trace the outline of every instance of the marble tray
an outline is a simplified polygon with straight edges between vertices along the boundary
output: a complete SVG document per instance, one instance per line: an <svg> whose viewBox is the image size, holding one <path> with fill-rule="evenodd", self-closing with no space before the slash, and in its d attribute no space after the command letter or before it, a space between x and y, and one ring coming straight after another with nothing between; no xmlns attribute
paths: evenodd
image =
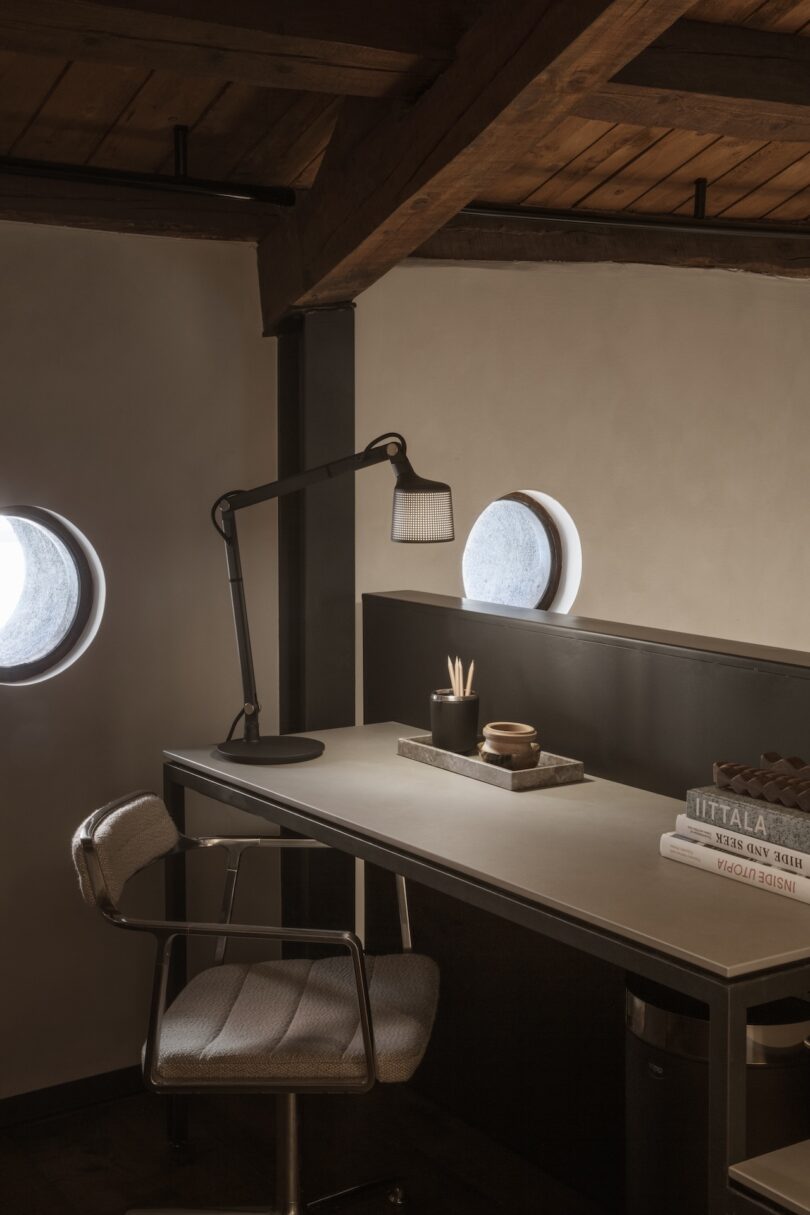
<svg viewBox="0 0 810 1215"><path fill-rule="evenodd" d="M398 739L397 753L401 756L512 791L525 791L578 782L584 779L584 762L541 751L537 766L533 768L515 771L495 766L484 762L476 755L462 755L442 750L432 745L431 735L427 735Z"/></svg>

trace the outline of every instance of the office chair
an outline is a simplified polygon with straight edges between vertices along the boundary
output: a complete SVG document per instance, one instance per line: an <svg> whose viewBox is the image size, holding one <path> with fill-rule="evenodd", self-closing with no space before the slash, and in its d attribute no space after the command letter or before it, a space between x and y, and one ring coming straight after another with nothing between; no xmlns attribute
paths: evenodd
<svg viewBox="0 0 810 1215"><path fill-rule="evenodd" d="M161 799L145 791L111 803L88 817L73 836L73 856L83 898L117 927L154 935L157 946L149 1025L142 1061L146 1087L161 1094L273 1092L277 1098L276 1204L266 1215L301 1215L387 1184L389 1200L398 1206L405 1198L398 1184L374 1182L303 1205L300 1186L297 1095L302 1092L364 1093L376 1083L407 1082L423 1058L432 1028L438 996L438 969L432 960L412 952L405 882L396 877L403 953L368 957L355 932L233 924L231 920L241 858L246 849L320 847L316 841L295 838L191 837L180 834ZM226 849L227 861L221 923L197 923L140 919L124 915L117 907L125 884L135 873L161 858L211 846ZM343 955L230 964L226 959L227 944L233 937L334 947ZM166 1007L172 946L177 937L211 938L215 943L214 964L195 975Z"/></svg>

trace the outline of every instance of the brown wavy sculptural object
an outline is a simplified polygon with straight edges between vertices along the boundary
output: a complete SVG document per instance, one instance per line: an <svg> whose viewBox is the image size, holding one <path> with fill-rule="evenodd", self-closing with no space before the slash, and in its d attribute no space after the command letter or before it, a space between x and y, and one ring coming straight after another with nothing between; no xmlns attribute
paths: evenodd
<svg viewBox="0 0 810 1215"><path fill-rule="evenodd" d="M760 768L733 762L716 762L713 767L714 782L718 789L729 789L736 793L803 811L810 812L810 764L798 757L783 757L775 752L767 752L760 757Z"/></svg>

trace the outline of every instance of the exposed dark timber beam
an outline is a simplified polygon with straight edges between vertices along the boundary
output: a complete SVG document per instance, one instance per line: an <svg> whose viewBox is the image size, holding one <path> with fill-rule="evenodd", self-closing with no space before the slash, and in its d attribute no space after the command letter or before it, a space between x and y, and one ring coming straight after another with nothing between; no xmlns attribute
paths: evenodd
<svg viewBox="0 0 810 1215"><path fill-rule="evenodd" d="M168 70L271 87L371 97L418 94L443 72L453 57L454 44L485 0L446 0L441 4L380 4L374 0L298 0L292 5L281 0L233 0L226 8L210 0L4 0L0 8L0 47L13 51ZM648 125L667 125L758 138L800 140L810 138L807 112L810 51L807 38L680 19L641 55L574 108L581 116Z"/></svg>
<svg viewBox="0 0 810 1215"><path fill-rule="evenodd" d="M751 139L810 141L810 39L765 31L681 20L613 78L579 100L573 109L581 117L648 126L674 127Z"/></svg>
<svg viewBox="0 0 810 1215"><path fill-rule="evenodd" d="M759 100L683 92L670 88L650 88L610 82L575 107L577 116L615 123L676 128L730 136L756 141L810 142L810 108Z"/></svg>
<svg viewBox="0 0 810 1215"><path fill-rule="evenodd" d="M273 332L288 309L351 299L403 258L513 166L526 147L552 129L586 93L606 82L689 8L689 0L584 0L575 4L542 0L523 0L511 6L506 20L501 5L490 5L461 41L455 60L404 116L384 119L358 141L350 154L325 165L299 212L280 222L258 250L265 331Z"/></svg>
<svg viewBox="0 0 810 1215"><path fill-rule="evenodd" d="M0 48L26 53L167 70L181 74L223 79L261 86L374 97L417 92L443 68L450 48L420 47L402 24L385 17L389 5L357 0L298 0L283 5L276 0L232 0L227 4L203 0L2 0L0 7ZM425 37L430 36L432 25L417 13L413 25ZM440 22L433 22L435 33L446 37Z"/></svg>
<svg viewBox="0 0 810 1215"><path fill-rule="evenodd" d="M256 242L270 229L278 210L266 203L185 193L174 193L116 185L102 185L87 181L63 180L0 174L0 219L43 224L149 235Z"/></svg>
<svg viewBox="0 0 810 1215"><path fill-rule="evenodd" d="M413 257L435 260L502 262L613 262L724 269L794 277L810 277L810 228L782 229L761 224L733 224L720 221L658 220L646 217L531 211L520 212L481 208L467 208L414 252Z"/></svg>

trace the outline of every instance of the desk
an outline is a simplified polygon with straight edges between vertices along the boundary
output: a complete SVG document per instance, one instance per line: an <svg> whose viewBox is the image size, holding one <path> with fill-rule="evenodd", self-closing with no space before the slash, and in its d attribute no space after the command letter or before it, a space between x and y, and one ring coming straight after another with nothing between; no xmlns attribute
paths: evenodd
<svg viewBox="0 0 810 1215"><path fill-rule="evenodd" d="M609 781L587 779L583 783L517 795L396 756L396 738L421 731L394 723L316 732L327 745L323 757L305 764L261 768L231 763L209 749L165 751L165 796L172 813L181 813L186 787L421 883L707 1003L710 1010L710 1209L713 1215L762 1211L755 1199L729 1187L728 1168L745 1157L745 1026L748 1007L810 990L810 907L665 860L658 855L658 836L673 827L681 802Z"/></svg>

